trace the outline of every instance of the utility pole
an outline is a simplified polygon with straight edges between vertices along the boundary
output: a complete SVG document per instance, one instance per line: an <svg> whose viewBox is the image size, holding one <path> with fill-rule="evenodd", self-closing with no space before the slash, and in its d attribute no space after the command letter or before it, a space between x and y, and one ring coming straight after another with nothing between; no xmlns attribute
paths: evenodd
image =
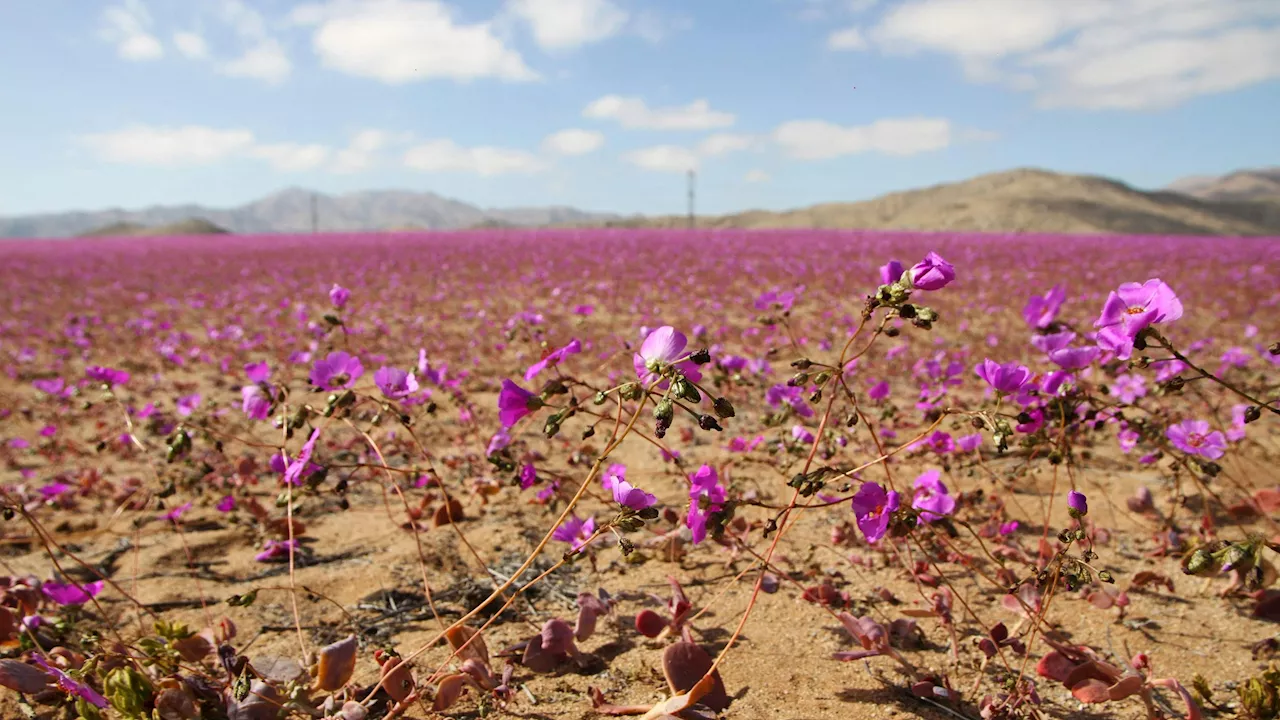
<svg viewBox="0 0 1280 720"><path fill-rule="evenodd" d="M311 222L312 234L318 234L318 203L317 194L313 192L311 196L310 208L311 216Z"/></svg>
<svg viewBox="0 0 1280 720"><path fill-rule="evenodd" d="M695 225L695 185L696 173L694 169L689 169L687 173L688 187L687 193L688 201L688 210L687 223L688 229L694 229Z"/></svg>

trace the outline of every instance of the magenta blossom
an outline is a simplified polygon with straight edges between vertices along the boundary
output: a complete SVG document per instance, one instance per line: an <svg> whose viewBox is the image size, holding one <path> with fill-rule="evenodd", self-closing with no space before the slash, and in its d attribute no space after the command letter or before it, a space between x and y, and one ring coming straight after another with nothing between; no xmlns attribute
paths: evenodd
<svg viewBox="0 0 1280 720"><path fill-rule="evenodd" d="M236 508L236 501L235 497L231 495L226 495L215 505L215 509L224 513L230 512Z"/></svg>
<svg viewBox="0 0 1280 720"><path fill-rule="evenodd" d="M419 390L419 385L413 373L393 367L387 366L378 369L374 374L374 382L385 397L392 400L401 400Z"/></svg>
<svg viewBox="0 0 1280 720"><path fill-rule="evenodd" d="M999 364L988 358L974 368L976 374L998 392L1007 394L1019 391L1031 380L1032 374L1029 369L1015 362Z"/></svg>
<svg viewBox="0 0 1280 720"><path fill-rule="evenodd" d="M102 695L86 684L73 678L59 668L50 664L38 653L33 653L32 660L47 673L54 676L57 686L67 694L84 700L95 707L104 709L108 707L109 703Z"/></svg>
<svg viewBox="0 0 1280 720"><path fill-rule="evenodd" d="M351 295L350 290L341 286L334 284L329 292L329 298L334 307L339 309L343 308L348 301Z"/></svg>
<svg viewBox="0 0 1280 720"><path fill-rule="evenodd" d="M565 522L554 531L552 537L558 541L570 543L575 551L585 546L595 532L596 524L594 518L590 517L584 520L572 514Z"/></svg>
<svg viewBox="0 0 1280 720"><path fill-rule="evenodd" d="M37 379L32 382L32 386L37 390L43 394L56 397L69 395L70 389L65 387L65 381L60 377L45 379Z"/></svg>
<svg viewBox="0 0 1280 720"><path fill-rule="evenodd" d="M43 594L55 603L62 606L81 605L100 594L105 585L104 581L100 580L80 585L69 583L46 582L41 585L41 590Z"/></svg>
<svg viewBox="0 0 1280 720"><path fill-rule="evenodd" d="M706 538L708 521L711 515L722 510L727 498L727 491L720 482L715 468L705 464L688 477L691 481L689 510L685 523L689 527L694 545L701 543Z"/></svg>
<svg viewBox="0 0 1280 720"><path fill-rule="evenodd" d="M909 272L909 277L914 288L927 291L938 291L956 279L956 275L954 267L935 252L929 252L925 259L913 266Z"/></svg>
<svg viewBox="0 0 1280 720"><path fill-rule="evenodd" d="M271 370L269 364L264 361L262 362L245 364L243 368L251 383L259 384L267 382L271 374Z"/></svg>
<svg viewBox="0 0 1280 720"><path fill-rule="evenodd" d="M521 490L526 490L532 487L537 482L537 475L535 466L531 463L526 463L521 469L519 474L520 486Z"/></svg>
<svg viewBox="0 0 1280 720"><path fill-rule="evenodd" d="M199 394L193 394L184 396L178 398L175 403L175 411L178 416L185 417L191 416L201 402L203 397Z"/></svg>
<svg viewBox="0 0 1280 720"><path fill-rule="evenodd" d="M1127 373L1117 376L1109 386L1109 393L1125 404L1131 404L1141 397L1146 395L1145 379L1139 375Z"/></svg>
<svg viewBox="0 0 1280 720"><path fill-rule="evenodd" d="M1076 333L1069 331L1062 331L1057 333L1032 335L1031 344L1038 349L1047 354L1066 348L1076 336Z"/></svg>
<svg viewBox="0 0 1280 720"><path fill-rule="evenodd" d="M793 292L789 291L780 291L775 289L764 292L755 300L754 305L755 309L760 310L767 310L776 309L782 312L789 312L792 308L797 295Z"/></svg>
<svg viewBox="0 0 1280 720"><path fill-rule="evenodd" d="M1174 321L1182 316L1183 308L1173 290L1157 277L1140 285L1136 283L1124 283L1108 296L1099 318L1093 325L1099 329L1097 341L1101 348L1115 353L1120 359L1127 359L1132 353L1134 339L1143 330L1153 324Z"/></svg>
<svg viewBox="0 0 1280 720"><path fill-rule="evenodd" d="M663 367L674 363L687 379L693 382L700 381L701 375L697 365L688 360L675 363L686 354L687 337L670 326L662 326L648 333L639 351L633 358L633 364L640 381L647 385L657 382L661 377L659 372ZM665 389L670 382L664 379L657 387Z"/></svg>
<svg viewBox="0 0 1280 720"><path fill-rule="evenodd" d="M246 385L241 388L242 398L242 411L252 420L265 420L269 417L273 404L271 400L259 385Z"/></svg>
<svg viewBox="0 0 1280 720"><path fill-rule="evenodd" d="M302 548L298 539L295 538L290 540L277 540L271 539L266 541L263 551L255 555L255 560L259 562L270 562L286 558L289 556L291 550L296 553Z"/></svg>
<svg viewBox="0 0 1280 720"><path fill-rule="evenodd" d="M125 371L103 366L91 366L86 368L85 372L87 377L91 380L102 383L109 386L124 385L130 380L130 374Z"/></svg>
<svg viewBox="0 0 1280 720"><path fill-rule="evenodd" d="M1029 299L1023 310L1023 317L1029 325L1035 328L1046 328L1052 325L1062 305L1066 299L1066 290L1061 285L1056 285L1043 296L1034 296Z"/></svg>
<svg viewBox="0 0 1280 720"><path fill-rule="evenodd" d="M299 452L296 458L289 462L284 473L284 479L287 484L296 486L301 484L304 474L304 470L309 470L311 456L320 433L319 428L315 428Z"/></svg>
<svg viewBox="0 0 1280 720"><path fill-rule="evenodd" d="M1057 349L1049 352L1048 356L1051 362L1066 370L1077 370L1087 367L1096 359L1100 352L1099 348L1092 346L1088 347L1072 347Z"/></svg>
<svg viewBox="0 0 1280 720"><path fill-rule="evenodd" d="M623 506L635 511L643 510L656 504L657 500L656 496L649 494L627 482L625 465L619 464L612 464L602 477L601 481L604 488L612 493L614 500Z"/></svg>
<svg viewBox="0 0 1280 720"><path fill-rule="evenodd" d="M358 358L342 351L331 352L326 358L315 361L309 377L313 386L325 390L350 389L364 373L363 366Z"/></svg>
<svg viewBox="0 0 1280 720"><path fill-rule="evenodd" d="M1068 494L1067 504L1069 514L1076 519L1087 515L1088 511L1088 506L1087 497L1082 493L1072 489Z"/></svg>
<svg viewBox="0 0 1280 720"><path fill-rule="evenodd" d="M565 346L553 351L529 367L526 372L524 378L527 382L532 381L535 376L548 367L554 367L564 360L568 355L580 353L582 348L580 341L574 338Z"/></svg>
<svg viewBox="0 0 1280 720"><path fill-rule="evenodd" d="M940 480L940 472L936 470L930 470L919 476L913 483L915 490L912 507L919 511L918 524L931 523L953 512L956 504L954 498L950 496L946 487Z"/></svg>
<svg viewBox="0 0 1280 720"><path fill-rule="evenodd" d="M981 433L974 433L969 435L963 436L957 439L957 446L960 451L968 453L978 449L982 444L984 438Z"/></svg>
<svg viewBox="0 0 1280 720"><path fill-rule="evenodd" d="M887 531L892 513L898 509L900 502L899 494L895 491L886 491L884 487L876 483L867 482L862 484L858 491L852 498L852 506L858 526L868 543L874 544L883 538Z"/></svg>
<svg viewBox="0 0 1280 720"><path fill-rule="evenodd" d="M507 379L503 379L498 399L499 412L500 420L504 429L508 429L521 419L540 407L542 403L538 396Z"/></svg>
<svg viewBox="0 0 1280 720"><path fill-rule="evenodd" d="M1221 431L1212 431L1208 422L1203 420L1185 420L1180 423L1170 426L1166 431L1166 436L1175 447L1189 454L1197 455L1212 460L1220 458L1225 454L1226 444L1226 439Z"/></svg>
<svg viewBox="0 0 1280 720"><path fill-rule="evenodd" d="M898 260L891 260L879 268L881 284L886 285L892 284L897 282L901 279L904 272L904 267Z"/></svg>
<svg viewBox="0 0 1280 720"><path fill-rule="evenodd" d="M179 521L184 514L193 506L193 502L187 502L164 513L159 518L163 520L169 520L175 522Z"/></svg>
<svg viewBox="0 0 1280 720"><path fill-rule="evenodd" d="M792 437L798 442L805 445L812 445L815 440L815 436L807 429L803 426L798 424L793 426L791 433Z"/></svg>

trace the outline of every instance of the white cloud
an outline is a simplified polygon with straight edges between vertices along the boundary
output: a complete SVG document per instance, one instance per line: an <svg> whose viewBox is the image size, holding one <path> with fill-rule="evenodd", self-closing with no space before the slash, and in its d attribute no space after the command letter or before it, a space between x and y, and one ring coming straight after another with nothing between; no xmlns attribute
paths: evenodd
<svg viewBox="0 0 1280 720"><path fill-rule="evenodd" d="M763 170L758 169L754 169L747 172L744 177L744 181L751 183L760 183L770 181L770 175Z"/></svg>
<svg viewBox="0 0 1280 720"><path fill-rule="evenodd" d="M347 147L337 153L331 168L333 172L341 174L359 172L370 168L375 164L377 152L387 145L390 140L388 133L374 129L366 129L355 134Z"/></svg>
<svg viewBox="0 0 1280 720"><path fill-rule="evenodd" d="M330 147L318 144L275 143L257 145L250 149L248 154L252 157L267 161L276 169L283 172L298 172L316 169L325 163L331 153Z"/></svg>
<svg viewBox="0 0 1280 720"><path fill-rule="evenodd" d="M196 32L175 32L173 36L173 41L174 45L182 55L190 59L200 60L208 57L208 47L206 42L202 36Z"/></svg>
<svg viewBox="0 0 1280 720"><path fill-rule="evenodd" d="M715 156L748 149L754 145L756 140L753 136L743 134L717 133L709 136L699 143L696 149L697 154L701 156Z"/></svg>
<svg viewBox="0 0 1280 720"><path fill-rule="evenodd" d="M488 177L506 174L530 174L540 172L546 168L546 163L531 153L519 150L485 146L468 148L460 146L448 139L438 139L414 146L405 153L403 162L409 168L426 172L462 172Z"/></svg>
<svg viewBox="0 0 1280 720"><path fill-rule="evenodd" d="M947 119L915 118L883 119L864 126L845 127L819 120L800 120L783 123L774 130L773 139L792 158L807 160L827 159L844 155L868 152L903 156L946 148L952 141L951 123Z"/></svg>
<svg viewBox="0 0 1280 720"><path fill-rule="evenodd" d="M327 3L299 6L291 15L295 23L315 26L311 44L324 65L344 73L394 84L437 78L446 78L463 81L484 77L494 77L510 81L533 81L539 76L526 66L519 53L505 45L488 23L461 24L456 21L450 7L436 0L331 0Z"/></svg>
<svg viewBox="0 0 1280 720"><path fill-rule="evenodd" d="M839 51L864 50L869 46L859 27L853 26L832 32L827 38L827 49Z"/></svg>
<svg viewBox="0 0 1280 720"><path fill-rule="evenodd" d="M680 15L672 16L666 16L650 10L645 10L636 14L630 24L631 31L637 36L651 43L656 44L676 33L690 30L693 26L693 20L687 16Z"/></svg>
<svg viewBox="0 0 1280 720"><path fill-rule="evenodd" d="M1229 91L1280 77L1280 3L1261 0L910 0L889 10L868 35L872 42L888 53L929 51L954 56L972 82L1001 82L1017 90L1035 92L1038 105L1137 110L1170 107L1195 97Z"/></svg>
<svg viewBox="0 0 1280 720"><path fill-rule="evenodd" d="M628 13L609 0L509 0L507 7L509 11L529 24L538 45L547 50L563 50L601 41L619 33L628 21Z"/></svg>
<svg viewBox="0 0 1280 720"><path fill-rule="evenodd" d="M229 76L256 79L271 84L280 84L291 74L292 64L282 44L268 32L267 23L261 14L241 0L220 0L216 6L216 16L233 31L244 49L237 58L217 63L216 68L219 73Z"/></svg>
<svg viewBox="0 0 1280 720"><path fill-rule="evenodd" d="M218 72L233 77L243 77L261 80L270 84L280 84L290 75L292 67L291 63L279 42L273 39L266 39L248 49L239 58L218 64Z"/></svg>
<svg viewBox="0 0 1280 720"><path fill-rule="evenodd" d="M98 159L112 163L169 167L208 164L250 150L254 143L254 133L243 129L222 130L200 126L164 127L135 126L118 131L86 135L79 139Z"/></svg>
<svg viewBox="0 0 1280 720"><path fill-rule="evenodd" d="M661 172L674 172L683 173L698 168L700 159L697 153L687 148L671 145L659 145L635 150L624 154L623 159L640 168L647 170Z"/></svg>
<svg viewBox="0 0 1280 720"><path fill-rule="evenodd" d="M572 156L588 154L597 150L604 145L604 135L599 132L580 129L565 129L547 136L542 143L543 152L559 155Z"/></svg>
<svg viewBox="0 0 1280 720"><path fill-rule="evenodd" d="M124 0L123 4L107 7L102 14L103 25L100 34L103 39L116 45L117 54L122 58L133 61L142 61L155 60L164 56L163 45L151 31L153 22L142 0Z"/></svg>
<svg viewBox="0 0 1280 720"><path fill-rule="evenodd" d="M684 106L664 108L649 108L641 98L606 95L590 103L583 111L583 116L588 118L617 120L624 128L668 130L699 130L729 127L736 121L734 114L711 110L708 100L698 99Z"/></svg>

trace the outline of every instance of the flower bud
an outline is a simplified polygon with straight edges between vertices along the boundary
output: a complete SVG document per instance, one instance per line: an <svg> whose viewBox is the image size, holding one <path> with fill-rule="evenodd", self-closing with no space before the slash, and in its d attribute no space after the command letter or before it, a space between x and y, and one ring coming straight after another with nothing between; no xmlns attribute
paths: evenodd
<svg viewBox="0 0 1280 720"><path fill-rule="evenodd" d="M709 363L711 359L709 351L705 347L695 352L690 355L690 361L698 365L703 365Z"/></svg>
<svg viewBox="0 0 1280 720"><path fill-rule="evenodd" d="M735 416L735 411L731 402L726 398L721 397L714 400L713 407L716 415L721 419L732 418Z"/></svg>
<svg viewBox="0 0 1280 720"><path fill-rule="evenodd" d="M1244 423L1248 424L1258 420L1261 416L1260 409L1256 406L1249 406L1244 410L1243 417Z"/></svg>
<svg viewBox="0 0 1280 720"><path fill-rule="evenodd" d="M1212 570L1215 564L1214 558L1210 552L1204 548L1199 548L1191 553L1183 570L1185 574L1192 575L1197 575Z"/></svg>
<svg viewBox="0 0 1280 720"><path fill-rule="evenodd" d="M715 417L709 414L704 414L699 417L698 423L701 429L705 431L722 431L723 429L720 425Z"/></svg>

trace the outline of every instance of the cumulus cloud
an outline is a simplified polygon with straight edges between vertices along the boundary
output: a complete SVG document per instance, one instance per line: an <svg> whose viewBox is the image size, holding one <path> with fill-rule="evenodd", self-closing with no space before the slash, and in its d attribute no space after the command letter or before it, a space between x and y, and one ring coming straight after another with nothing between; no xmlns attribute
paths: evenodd
<svg viewBox="0 0 1280 720"><path fill-rule="evenodd" d="M312 46L324 65L340 72L392 84L442 78L464 81L487 77L511 81L533 81L540 77L527 66L519 53L507 46L488 23L463 23L457 20L449 6L436 0L332 0L328 3L304 5L294 9L291 18L296 23L313 27Z"/></svg>
<svg viewBox="0 0 1280 720"><path fill-rule="evenodd" d="M365 129L355 134L346 148L337 152L331 168L333 172L343 174L359 172L373 167L376 162L378 152L388 145L392 138L387 132L375 129Z"/></svg>
<svg viewBox="0 0 1280 720"><path fill-rule="evenodd" d="M232 30L244 48L240 55L229 60L219 62L216 66L217 71L228 76L256 79L271 84L281 83L291 74L292 64L281 42L268 32L266 21L260 13L241 0L219 0L215 10L218 18Z"/></svg>
<svg viewBox="0 0 1280 720"><path fill-rule="evenodd" d="M716 156L751 148L756 142L756 138L752 135L725 133L717 133L709 136L699 143L696 149L697 154L704 157Z"/></svg>
<svg viewBox="0 0 1280 720"><path fill-rule="evenodd" d="M457 172L489 177L510 174L531 174L543 171L547 166L545 161L526 151L488 146L464 147L448 139L437 139L411 147L403 157L404 165L408 168L425 172Z"/></svg>
<svg viewBox="0 0 1280 720"><path fill-rule="evenodd" d="M604 145L604 135L599 132L572 128L559 131L547 136L542 143L543 152L556 155L573 156L588 154L597 150Z"/></svg>
<svg viewBox="0 0 1280 720"><path fill-rule="evenodd" d="M634 150L623 155L624 160L642 169L658 172L672 172L683 173L698 168L700 158L696 152L684 147L672 145L660 145Z"/></svg>
<svg viewBox="0 0 1280 720"><path fill-rule="evenodd" d="M592 119L608 119L616 121L625 128L634 129L677 130L700 130L730 127L736 120L734 114L712 110L708 101L704 99L695 100L687 105L663 108L649 108L641 98L606 95L588 104L583 112L583 116Z"/></svg>
<svg viewBox="0 0 1280 720"><path fill-rule="evenodd" d="M1085 0L911 0L888 9L869 33L869 40L887 53L933 52L955 57L971 81L1003 83L1017 90L1034 92L1039 106L1134 110L1170 107L1199 96L1229 91L1280 77L1280 3L1252 0Z"/></svg>
<svg viewBox="0 0 1280 720"><path fill-rule="evenodd" d="M201 166L234 159L261 160L280 172L300 172L318 169L326 163L332 154L330 148L322 144L309 144L285 142L260 143L252 131L240 128L227 129L193 125L171 127L135 125L120 130L81 136L77 140L96 158L107 163L166 168Z"/></svg>
<svg viewBox="0 0 1280 720"><path fill-rule="evenodd" d="M204 38L199 33L182 31L173 34L173 44L182 55L190 59L199 60L208 58L208 46Z"/></svg>
<svg viewBox="0 0 1280 720"><path fill-rule="evenodd" d="M868 44L859 27L854 26L832 32L828 37L827 42L828 49L839 51L867 50Z"/></svg>
<svg viewBox="0 0 1280 720"><path fill-rule="evenodd" d="M509 0L506 10L528 24L538 45L546 50L563 50L601 41L618 34L628 22L629 14L610 0Z"/></svg>
<svg viewBox="0 0 1280 720"><path fill-rule="evenodd" d="M160 59L164 54L163 46L159 40L152 32L153 21L142 0L126 0L121 4L107 7L102 13L102 26L100 34L103 39L115 45L117 53L121 58L132 61L146 61Z"/></svg>
<svg viewBox="0 0 1280 720"><path fill-rule="evenodd" d="M953 134L950 122L945 119L915 117L911 118L883 119L864 126L843 126L820 120L799 120L786 122L778 126L772 133L773 140L792 158L804 160L817 160L868 152L902 156L943 149L951 143Z"/></svg>
<svg viewBox="0 0 1280 720"><path fill-rule="evenodd" d="M759 169L752 169L745 174L743 180L749 183L762 183L770 180L770 176L766 171Z"/></svg>
<svg viewBox="0 0 1280 720"><path fill-rule="evenodd" d="M85 135L79 140L99 159L110 163L168 167L202 165L221 160L250 150L254 144L254 134L246 129L218 129L193 125L177 127L155 127L138 125L112 132Z"/></svg>

